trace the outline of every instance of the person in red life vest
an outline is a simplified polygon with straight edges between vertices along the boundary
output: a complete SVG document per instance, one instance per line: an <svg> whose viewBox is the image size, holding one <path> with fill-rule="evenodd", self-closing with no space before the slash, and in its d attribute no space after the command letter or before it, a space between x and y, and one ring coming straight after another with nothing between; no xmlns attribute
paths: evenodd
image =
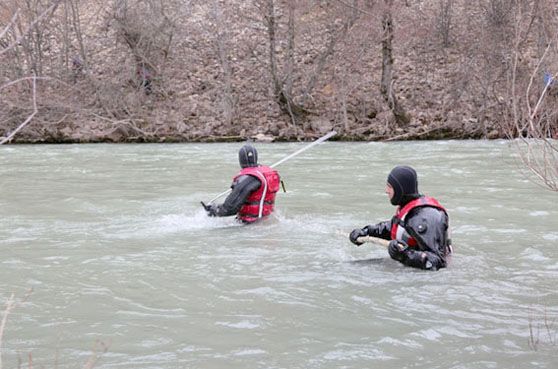
<svg viewBox="0 0 558 369"><path fill-rule="evenodd" d="M407 266L429 270L437 270L447 266L447 259L451 252L450 240L448 235L449 223L448 213L440 203L433 198L419 194L416 170L408 166L397 166L389 174L386 186L386 192L392 205L397 206L396 213L391 220L353 230L349 237L351 242L357 245L363 244L357 240L362 236L370 236L390 240L388 251L392 259L396 260Z"/></svg>
<svg viewBox="0 0 558 369"><path fill-rule="evenodd" d="M237 218L244 223L252 223L268 216L274 211L275 198L280 186L280 177L277 171L267 166L258 164L258 156L256 148L250 144L246 144L240 149L238 154L241 171L233 178L232 191L225 200L223 204L217 204L203 205L209 216L213 216L222 217L236 215Z"/></svg>

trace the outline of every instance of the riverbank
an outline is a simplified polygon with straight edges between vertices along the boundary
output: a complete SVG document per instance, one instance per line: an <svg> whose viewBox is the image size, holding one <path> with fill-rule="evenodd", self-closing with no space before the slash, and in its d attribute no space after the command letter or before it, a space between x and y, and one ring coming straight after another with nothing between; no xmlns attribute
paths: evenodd
<svg viewBox="0 0 558 369"><path fill-rule="evenodd" d="M534 33L525 34L522 44L515 45L513 14L524 15L511 4L498 19L485 6L446 1L446 14L429 2L416 2L386 6L378 4L353 8L341 2L324 1L290 4L267 2L213 2L193 5L171 0L164 8L152 2L134 2L134 7L119 8L119 2L92 1L87 8L69 8L72 4L59 4L34 31L42 37L17 39L16 25L25 30L24 19L19 17L0 40L0 90L0 137L6 137L32 116L29 122L10 142L15 143L175 142L278 141L308 141L336 129L336 140L359 141L505 138L515 135L526 106L522 100L529 86L535 93L543 88L542 67L554 69L554 53L546 63L538 63L542 51L537 49ZM41 10L23 9L28 20L39 16ZM555 104L558 94L549 96L545 104ZM543 12L542 5L532 11ZM558 129L551 125L552 136Z"/></svg>
<svg viewBox="0 0 558 369"><path fill-rule="evenodd" d="M175 143L198 142L240 142L244 141L265 142L279 142L310 141L318 138L335 128L332 124L314 125L305 130L303 127L285 127L273 133L273 129L264 126L251 130L244 129L241 133L226 131L211 132L206 129L195 130L189 130L181 132L169 129L165 125L155 128L140 129L131 122L103 126L97 123L87 124L80 124L80 128L72 128L68 124L63 128L59 129L55 127L36 129L29 127L10 142L14 144L55 144L86 143ZM353 131L340 132L330 140L339 141L390 141L460 139L497 139L502 137L499 131L495 130L486 135L482 132L474 131L456 130L443 124L436 126L412 126L405 129L396 129L392 132L385 132L366 127L358 128ZM271 128L281 124L270 124Z"/></svg>

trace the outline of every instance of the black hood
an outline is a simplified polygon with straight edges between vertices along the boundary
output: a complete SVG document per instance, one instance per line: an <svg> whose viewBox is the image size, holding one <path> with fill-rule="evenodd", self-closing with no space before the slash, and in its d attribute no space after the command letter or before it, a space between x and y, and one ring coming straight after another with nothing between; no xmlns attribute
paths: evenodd
<svg viewBox="0 0 558 369"><path fill-rule="evenodd" d="M254 167L258 165L258 156L256 148L249 144L245 144L239 151L238 155L241 168Z"/></svg>
<svg viewBox="0 0 558 369"><path fill-rule="evenodd" d="M418 190L418 182L416 170L408 166L397 166L392 170L388 176L387 182L394 188L394 195L391 201L392 205L396 205L403 206L410 201L420 197Z"/></svg>

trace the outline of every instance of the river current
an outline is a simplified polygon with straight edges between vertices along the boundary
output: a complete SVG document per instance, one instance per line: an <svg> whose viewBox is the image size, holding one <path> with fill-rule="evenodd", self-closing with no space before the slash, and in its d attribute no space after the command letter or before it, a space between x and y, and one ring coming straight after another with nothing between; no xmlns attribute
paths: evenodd
<svg viewBox="0 0 558 369"><path fill-rule="evenodd" d="M525 174L512 145L505 141L439 141L404 143L323 143L277 166L287 190L278 194L275 216L259 224L241 227L233 218L208 218L200 204L227 189L238 169L237 152L242 143L203 144L79 145L26 145L0 146L0 313L13 292L17 303L7 317L0 346L3 368L27 367L31 356L35 368L83 368L96 350L99 357L94 368L395 368L518 368L558 368L558 195L535 184ZM418 172L420 191L436 198L449 210L455 254L448 268L432 273L404 267L391 259L383 247L367 244L356 248L346 237L351 229L391 218L394 211L384 192L387 173L398 164L412 165ZM271 164L307 145L303 143L257 144L261 164Z"/></svg>

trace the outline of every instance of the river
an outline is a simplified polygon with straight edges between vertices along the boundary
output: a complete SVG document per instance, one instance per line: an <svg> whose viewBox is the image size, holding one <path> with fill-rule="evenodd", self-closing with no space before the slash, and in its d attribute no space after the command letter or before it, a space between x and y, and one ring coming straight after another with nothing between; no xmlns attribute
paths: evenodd
<svg viewBox="0 0 558 369"><path fill-rule="evenodd" d="M526 177L511 145L505 141L436 141L404 143L323 143L278 166L287 190L278 194L276 216L255 226L240 226L231 218L208 218L200 205L227 189L238 168L237 153L242 143L109 145L21 145L0 147L0 301L4 304L14 292L17 304L8 316L1 343L3 368L27 367L30 354L34 368L83 368L95 349L100 356L94 368L395 368L558 368L558 195L536 185ZM407 268L390 259L385 248L368 244L356 248L345 236L351 229L391 218L394 210L384 192L387 173L397 164L409 164L418 170L420 191L436 198L449 209L455 253L448 268L433 273ZM304 143L256 144L261 163L271 164L303 147Z"/></svg>

